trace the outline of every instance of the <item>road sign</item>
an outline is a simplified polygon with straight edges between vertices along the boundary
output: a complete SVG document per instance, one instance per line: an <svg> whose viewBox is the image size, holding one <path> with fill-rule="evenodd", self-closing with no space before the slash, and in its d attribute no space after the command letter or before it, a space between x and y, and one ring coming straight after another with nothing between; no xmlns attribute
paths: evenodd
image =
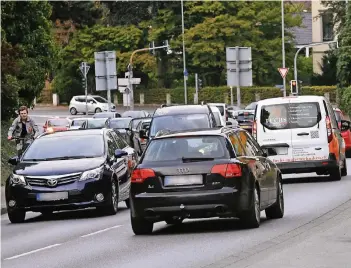
<svg viewBox="0 0 351 268"><path fill-rule="evenodd" d="M89 64L88 66L86 62L82 62L79 68L84 78L85 77L86 77L88 72L90 68Z"/></svg>
<svg viewBox="0 0 351 268"><path fill-rule="evenodd" d="M96 91L116 90L117 88L117 84L116 61L116 55L115 51L104 51L102 52L96 52L94 53L95 59L95 73L96 87Z"/></svg>
<svg viewBox="0 0 351 268"><path fill-rule="evenodd" d="M281 74L282 78L285 78L289 70L289 68L278 68L279 73Z"/></svg>
<svg viewBox="0 0 351 268"><path fill-rule="evenodd" d="M227 84L230 88L230 86L238 86L236 87L245 86L253 86L252 75L252 64L251 51L251 47L238 47L239 51L237 52L235 47L226 47L226 54L227 76ZM237 57L238 59L239 62L237 62Z"/></svg>
<svg viewBox="0 0 351 268"><path fill-rule="evenodd" d="M188 76L188 71L186 69L184 72L184 76Z"/></svg>

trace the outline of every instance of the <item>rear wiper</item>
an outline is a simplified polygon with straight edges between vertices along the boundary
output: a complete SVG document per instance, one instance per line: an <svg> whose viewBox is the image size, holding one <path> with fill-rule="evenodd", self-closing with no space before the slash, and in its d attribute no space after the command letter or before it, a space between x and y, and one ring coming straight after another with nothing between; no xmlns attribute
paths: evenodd
<svg viewBox="0 0 351 268"><path fill-rule="evenodd" d="M213 161L214 159L214 158L198 157L182 157L182 161L185 162L189 162L204 161Z"/></svg>

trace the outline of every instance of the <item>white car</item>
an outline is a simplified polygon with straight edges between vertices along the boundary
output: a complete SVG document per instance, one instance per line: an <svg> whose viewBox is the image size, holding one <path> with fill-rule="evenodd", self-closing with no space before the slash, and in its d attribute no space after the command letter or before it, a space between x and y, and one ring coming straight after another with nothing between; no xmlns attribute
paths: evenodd
<svg viewBox="0 0 351 268"><path fill-rule="evenodd" d="M220 111L217 106L214 106L210 105L210 107L214 115L216 122L217 125L219 126L223 126L223 127L227 125L226 122L221 115Z"/></svg>
<svg viewBox="0 0 351 268"><path fill-rule="evenodd" d="M342 176L347 175L347 171L345 153L345 143L340 133L343 128L350 125L347 121L344 122L341 129L339 129L332 106L327 99L321 96L294 96L290 97L266 99L258 102L254 119L252 134L274 163L279 167L283 174L296 173L308 173L315 172L319 175L325 175L329 174L331 179L336 180L340 180Z"/></svg>
<svg viewBox="0 0 351 268"><path fill-rule="evenodd" d="M107 112L108 110L108 101L104 98L100 96L96 95L88 95L87 100L88 113L94 113ZM79 96L75 96L71 99L69 107L69 110L72 115L77 115L75 114L81 113L85 114L86 110L86 99L85 95L81 95ZM114 104L111 104L111 112L116 112L115 108L116 108Z"/></svg>
<svg viewBox="0 0 351 268"><path fill-rule="evenodd" d="M222 116L224 121L226 122L227 121L229 116L228 117L227 104L223 103L206 103L210 106L215 106L220 110L221 116Z"/></svg>

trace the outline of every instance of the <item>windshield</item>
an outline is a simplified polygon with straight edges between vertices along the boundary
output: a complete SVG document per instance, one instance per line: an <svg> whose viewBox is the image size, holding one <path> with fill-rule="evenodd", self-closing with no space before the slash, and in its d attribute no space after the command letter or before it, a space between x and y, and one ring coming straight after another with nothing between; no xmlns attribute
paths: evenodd
<svg viewBox="0 0 351 268"><path fill-rule="evenodd" d="M82 119L80 120L73 120L71 126L81 126L88 120Z"/></svg>
<svg viewBox="0 0 351 268"><path fill-rule="evenodd" d="M23 156L23 160L42 160L54 158L69 157L79 158L92 157L99 157L104 155L104 143L102 135L80 135L78 136L62 136L58 137L52 136L48 136L34 140L34 141L30 146Z"/></svg>
<svg viewBox="0 0 351 268"><path fill-rule="evenodd" d="M131 118L127 118L125 119L111 120L110 123L110 127L116 129L123 129L128 128L129 124L131 120Z"/></svg>
<svg viewBox="0 0 351 268"><path fill-rule="evenodd" d="M107 121L104 117L103 119L96 119L88 120L87 128L89 129L98 128L103 128L107 127Z"/></svg>
<svg viewBox="0 0 351 268"><path fill-rule="evenodd" d="M65 126L70 123L69 122L67 119L51 119L49 120L48 121L47 126L50 127L61 126Z"/></svg>
<svg viewBox="0 0 351 268"><path fill-rule="evenodd" d="M245 107L245 110L255 110L257 105L257 104L258 103L254 102Z"/></svg>
<svg viewBox="0 0 351 268"><path fill-rule="evenodd" d="M167 129L173 131L177 131L195 129L209 128L210 127L209 123L209 119L207 114L184 114L182 115L174 115L155 117L153 120L151 125L150 136L155 136L158 131Z"/></svg>
<svg viewBox="0 0 351 268"><path fill-rule="evenodd" d="M320 117L318 120L318 115L320 115L320 110L318 102L306 102L304 103L278 104L262 106L261 111L261 124L265 127L272 130L282 129L303 128L308 128L316 125L320 121Z"/></svg>
<svg viewBox="0 0 351 268"><path fill-rule="evenodd" d="M97 102L102 103L108 103L108 101L107 100L103 98L98 96L95 96L93 97Z"/></svg>
<svg viewBox="0 0 351 268"><path fill-rule="evenodd" d="M145 152L142 162L150 162L167 161L182 160L182 158L215 158L213 159L228 158L228 152L227 152L224 138L219 136L203 136L199 137L195 136L194 137L190 136L191 137L179 137L159 139L152 140L149 145Z"/></svg>

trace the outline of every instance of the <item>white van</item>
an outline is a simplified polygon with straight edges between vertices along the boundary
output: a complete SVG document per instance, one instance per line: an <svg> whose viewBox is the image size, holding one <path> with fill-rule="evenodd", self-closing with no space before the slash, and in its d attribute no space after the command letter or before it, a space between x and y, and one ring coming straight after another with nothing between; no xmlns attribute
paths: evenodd
<svg viewBox="0 0 351 268"><path fill-rule="evenodd" d="M345 144L336 120L331 104L323 96L290 96L292 97L273 98L259 101L256 107L253 128L253 135L268 155L271 160L277 164L283 174L296 173L304 173L315 172L319 175L324 175L329 174L332 180L340 180L342 176L347 176L347 171L345 153Z"/></svg>

